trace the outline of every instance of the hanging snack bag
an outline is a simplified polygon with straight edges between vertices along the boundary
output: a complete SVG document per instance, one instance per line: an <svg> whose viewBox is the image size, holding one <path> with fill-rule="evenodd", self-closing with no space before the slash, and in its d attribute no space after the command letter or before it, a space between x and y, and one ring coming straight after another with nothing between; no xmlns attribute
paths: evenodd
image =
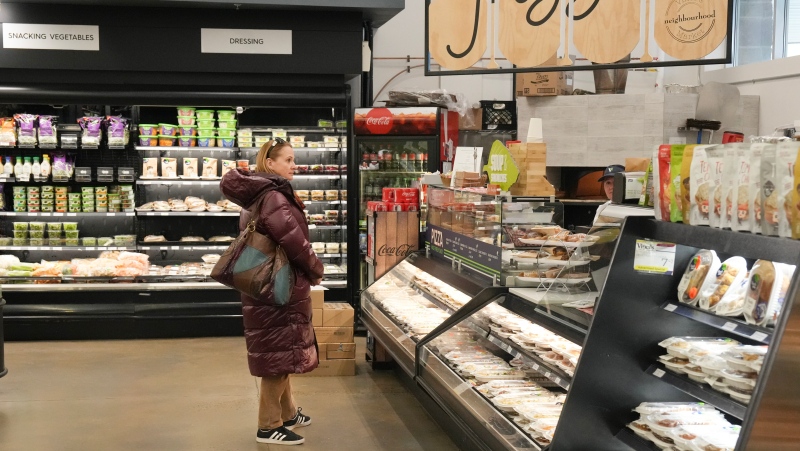
<svg viewBox="0 0 800 451"><path fill-rule="evenodd" d="M197 166L198 162L197 158L183 158L183 177L188 178L198 178L198 168Z"/></svg>
<svg viewBox="0 0 800 451"><path fill-rule="evenodd" d="M793 200L793 192L795 191L794 176L794 168L800 143L796 142L788 142L778 144L776 154L776 174L778 194L778 235L782 237L792 237L792 229L791 225L794 221L794 212L796 209Z"/></svg>
<svg viewBox="0 0 800 451"><path fill-rule="evenodd" d="M681 168L685 145L672 145L670 152L670 175L669 196L670 200L669 209L671 222L683 222L682 210L681 183Z"/></svg>
<svg viewBox="0 0 800 451"><path fill-rule="evenodd" d="M764 144L752 144L749 151L750 159L749 163L750 169L748 188L748 200L749 216L746 229L753 233L761 234L762 206L760 196L760 186L761 162L764 148Z"/></svg>
<svg viewBox="0 0 800 451"><path fill-rule="evenodd" d="M769 236L778 236L778 214L779 206L778 199L779 195L777 175L777 167L776 162L777 146L773 144L760 144L753 144L763 146L762 150L760 166L760 186L759 195L761 210L761 234Z"/></svg>
<svg viewBox="0 0 800 451"><path fill-rule="evenodd" d="M26 114L16 114L14 117L19 127L17 139L18 143L22 145L37 145L37 135L35 125L38 119L38 115Z"/></svg>
<svg viewBox="0 0 800 451"><path fill-rule="evenodd" d="M715 278L710 281L703 289L702 293L700 294L699 307L705 310L714 311L728 290L733 286L739 285L747 273L747 263L745 259L741 257L732 257L722 263L715 274Z"/></svg>
<svg viewBox="0 0 800 451"><path fill-rule="evenodd" d="M696 146L693 150L690 166L689 199L690 205L688 222L693 225L709 225L710 214L710 199L712 187L711 182L711 174L707 151L715 146Z"/></svg>
<svg viewBox="0 0 800 451"><path fill-rule="evenodd" d="M737 143L732 145L736 148L736 177L734 184L733 196L731 202L733 208L730 227L732 231L749 231L750 211L750 207L751 203L749 194L750 188L750 178L751 156L750 144Z"/></svg>
<svg viewBox="0 0 800 451"><path fill-rule="evenodd" d="M222 174L223 178L229 171L236 169L236 161L232 160L223 160L221 161L222 165Z"/></svg>
<svg viewBox="0 0 800 451"><path fill-rule="evenodd" d="M157 178L158 174L158 158L146 157L143 160L142 178Z"/></svg>
<svg viewBox="0 0 800 451"><path fill-rule="evenodd" d="M5 118L0 118L0 145L5 146L12 146L16 145L16 128L15 121L13 117L7 117Z"/></svg>
<svg viewBox="0 0 800 451"><path fill-rule="evenodd" d="M128 144L129 140L129 133L127 125L127 120L119 116L110 116L106 117L108 142L109 146L124 146Z"/></svg>
<svg viewBox="0 0 800 451"><path fill-rule="evenodd" d="M750 324L761 326L773 326L779 315L795 269L795 266L772 262L765 260L758 260L754 265L751 271L743 309L745 320Z"/></svg>
<svg viewBox="0 0 800 451"><path fill-rule="evenodd" d="M214 158L207 157L203 157L202 162L203 160L203 167L202 178L216 178L218 171L218 160Z"/></svg>
<svg viewBox="0 0 800 451"><path fill-rule="evenodd" d="M671 185L670 170L671 145L661 145L658 150L658 192L656 209L658 210L660 216L659 220L670 221L670 207L669 186Z"/></svg>
<svg viewBox="0 0 800 451"><path fill-rule="evenodd" d="M39 116L38 125L39 123L38 130L39 143L42 144L57 145L56 124L56 117L47 115L43 115Z"/></svg>
<svg viewBox="0 0 800 451"><path fill-rule="evenodd" d="M690 175L693 158L696 145L686 145L684 151L680 171L680 181L679 188L681 203L681 213L684 223L688 224L692 224L690 221L691 199Z"/></svg>
<svg viewBox="0 0 800 451"><path fill-rule="evenodd" d="M712 227L720 228L721 220L721 213L724 212L721 201L723 192L722 185L724 166L724 160L725 148L721 146L713 146L706 151L709 167L710 180L709 207L709 225Z"/></svg>
<svg viewBox="0 0 800 451"><path fill-rule="evenodd" d="M164 157L161 160L161 169L162 177L168 179L173 179L178 178L177 167L177 162L176 158Z"/></svg>
<svg viewBox="0 0 800 451"><path fill-rule="evenodd" d="M679 301L690 305L694 305L698 302L700 294L707 282L714 279L717 272L720 266L720 261L714 250L700 250L693 256L682 277L678 287L678 297Z"/></svg>
<svg viewBox="0 0 800 451"><path fill-rule="evenodd" d="M734 210L737 184L736 186L738 172L736 167L737 159L736 148L731 144L725 145L724 162L724 169L722 181L722 189L720 201L720 228L731 228L731 220L735 217L733 212Z"/></svg>

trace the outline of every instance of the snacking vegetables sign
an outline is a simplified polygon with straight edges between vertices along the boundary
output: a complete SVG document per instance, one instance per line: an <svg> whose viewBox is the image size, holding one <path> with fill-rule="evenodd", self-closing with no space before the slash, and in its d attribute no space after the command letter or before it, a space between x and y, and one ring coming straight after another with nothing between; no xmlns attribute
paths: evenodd
<svg viewBox="0 0 800 451"><path fill-rule="evenodd" d="M652 67L682 65L699 65L729 63L732 58L732 32L734 0L427 0L426 15L426 75L460 75L470 73L529 72L535 67L537 72L585 70L608 68ZM594 64L575 65L575 57L587 60ZM558 58L556 63L550 62L555 54ZM499 61L508 60L502 67Z"/></svg>
<svg viewBox="0 0 800 451"><path fill-rule="evenodd" d="M490 277L499 277L501 270L501 248L497 246L429 224L426 233L426 242L429 246L432 254L437 257L449 260L458 259L465 266Z"/></svg>
<svg viewBox="0 0 800 451"><path fill-rule="evenodd" d="M99 26L89 25L63 25L8 23L2 23L3 35L3 48L8 49L68 50L89 51L99 51Z"/></svg>

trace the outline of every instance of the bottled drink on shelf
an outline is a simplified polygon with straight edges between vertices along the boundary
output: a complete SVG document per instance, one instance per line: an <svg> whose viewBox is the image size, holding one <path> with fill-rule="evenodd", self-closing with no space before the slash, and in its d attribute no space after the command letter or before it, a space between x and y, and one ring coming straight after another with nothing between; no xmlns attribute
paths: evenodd
<svg viewBox="0 0 800 451"><path fill-rule="evenodd" d="M41 168L38 157L33 157L33 163L31 167L31 174L35 177L39 177L41 174Z"/></svg>
<svg viewBox="0 0 800 451"><path fill-rule="evenodd" d="M408 149L405 147L403 147L400 152L400 159L399 170L402 172L407 172L409 171L408 164L409 159L408 158Z"/></svg>
<svg viewBox="0 0 800 451"><path fill-rule="evenodd" d="M409 172L413 172L417 171L417 165L416 160L417 150L412 147L413 148L409 149L407 157L408 161L407 166L408 166L408 170Z"/></svg>
<svg viewBox="0 0 800 451"><path fill-rule="evenodd" d="M384 172L389 172L393 170L393 161L391 152L389 149L385 149L384 152L383 156L384 160L384 164L381 170Z"/></svg>
<svg viewBox="0 0 800 451"><path fill-rule="evenodd" d="M41 176L46 178L50 176L51 171L51 167L48 154L44 154L43 156L43 160L41 164Z"/></svg>
<svg viewBox="0 0 800 451"><path fill-rule="evenodd" d="M370 149L365 146L363 149L362 157L361 162L361 169L364 170L364 169L368 169L370 161L370 154L369 150Z"/></svg>
<svg viewBox="0 0 800 451"><path fill-rule="evenodd" d="M22 169L22 174L25 175L29 176L31 173L32 169L31 158L29 157L24 157L24 163Z"/></svg>
<svg viewBox="0 0 800 451"><path fill-rule="evenodd" d="M401 171L400 164L401 157L399 148L394 148L393 151L393 164L394 172L398 172Z"/></svg>
<svg viewBox="0 0 800 451"><path fill-rule="evenodd" d="M16 163L14 167L14 174L17 176L21 176L23 173L23 168L22 157L17 157L16 159Z"/></svg>
<svg viewBox="0 0 800 451"><path fill-rule="evenodd" d="M11 162L12 161L10 156L7 156L5 161L4 170L4 174L7 178L13 174L13 166Z"/></svg>

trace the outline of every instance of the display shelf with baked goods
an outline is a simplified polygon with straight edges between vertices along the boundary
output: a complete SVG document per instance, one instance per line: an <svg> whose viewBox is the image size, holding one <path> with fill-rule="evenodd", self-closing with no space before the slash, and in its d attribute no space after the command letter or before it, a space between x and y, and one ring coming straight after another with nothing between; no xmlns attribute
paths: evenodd
<svg viewBox="0 0 800 451"><path fill-rule="evenodd" d="M579 449L647 449L654 444L663 449L792 449L800 445L800 433L795 426L800 414L800 389L788 375L797 371L796 349L789 345L800 339L797 325L800 320L800 282L793 268L800 262L800 242L766 236L663 222L644 217L629 217L624 221L605 283L602 289L552 444L552 451ZM644 440L632 446L627 430Z"/></svg>

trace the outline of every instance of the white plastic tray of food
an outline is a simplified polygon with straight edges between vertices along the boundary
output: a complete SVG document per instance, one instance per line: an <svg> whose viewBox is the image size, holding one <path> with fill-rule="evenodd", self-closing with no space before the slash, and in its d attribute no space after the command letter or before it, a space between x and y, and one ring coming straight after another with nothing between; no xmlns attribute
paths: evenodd
<svg viewBox="0 0 800 451"><path fill-rule="evenodd" d="M518 241L526 245L533 246L559 246L569 248L574 248L587 247L596 242L592 240L590 241L588 240L573 242L555 239L546 240L542 239L536 239L518 238Z"/></svg>
<svg viewBox="0 0 800 451"><path fill-rule="evenodd" d="M544 283L549 284L553 284L576 285L580 284L587 283L593 279L589 278L577 278L573 279L567 278L541 278L529 277L517 276L516 278L518 282L527 283L533 283L540 284Z"/></svg>
<svg viewBox="0 0 800 451"><path fill-rule="evenodd" d="M520 380L525 378L525 373L521 371L515 370L507 370L503 371L484 371L475 373L474 377L481 382L489 382L494 380L515 379L520 379Z"/></svg>

